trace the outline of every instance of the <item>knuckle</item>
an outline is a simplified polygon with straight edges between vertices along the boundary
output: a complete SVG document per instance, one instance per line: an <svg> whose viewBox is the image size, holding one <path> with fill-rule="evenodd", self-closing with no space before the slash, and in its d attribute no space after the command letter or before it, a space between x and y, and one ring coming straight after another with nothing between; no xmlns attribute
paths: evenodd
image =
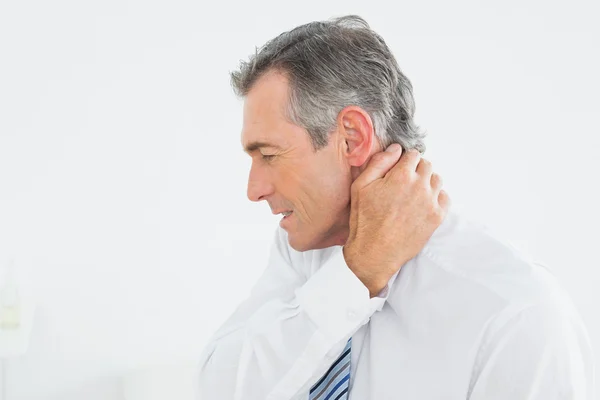
<svg viewBox="0 0 600 400"><path fill-rule="evenodd" d="M444 215L443 208L438 205L437 202L433 202L435 203L430 214L431 221L436 224L440 223L443 219Z"/></svg>
<svg viewBox="0 0 600 400"><path fill-rule="evenodd" d="M432 162L424 158L421 158L420 163L423 167L427 167L428 168L432 167Z"/></svg>
<svg viewBox="0 0 600 400"><path fill-rule="evenodd" d="M429 176L417 173L414 175L416 175L419 187L420 187L428 193L429 192L431 188L431 184Z"/></svg>
<svg viewBox="0 0 600 400"><path fill-rule="evenodd" d="M431 177L431 186L437 189L438 188L442 186L443 186L443 180L439 174L435 173L433 173Z"/></svg>
<svg viewBox="0 0 600 400"><path fill-rule="evenodd" d="M429 180L424 177L417 174L418 176L417 181L419 182L417 183L419 187L424 193L426 196L429 192L430 188L430 184Z"/></svg>
<svg viewBox="0 0 600 400"><path fill-rule="evenodd" d="M417 159L420 157L420 153L419 151L415 149L412 149L407 152L407 157L411 159Z"/></svg>
<svg viewBox="0 0 600 400"><path fill-rule="evenodd" d="M444 209L448 209L450 205L450 199L446 191L442 189L439 194L438 197L438 204Z"/></svg>

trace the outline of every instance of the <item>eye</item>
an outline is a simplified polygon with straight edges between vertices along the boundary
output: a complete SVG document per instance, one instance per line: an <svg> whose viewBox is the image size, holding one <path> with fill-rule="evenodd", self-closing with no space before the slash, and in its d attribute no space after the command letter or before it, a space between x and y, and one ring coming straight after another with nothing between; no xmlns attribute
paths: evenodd
<svg viewBox="0 0 600 400"><path fill-rule="evenodd" d="M269 155L261 154L263 160L267 161L271 161L275 156L276 155Z"/></svg>

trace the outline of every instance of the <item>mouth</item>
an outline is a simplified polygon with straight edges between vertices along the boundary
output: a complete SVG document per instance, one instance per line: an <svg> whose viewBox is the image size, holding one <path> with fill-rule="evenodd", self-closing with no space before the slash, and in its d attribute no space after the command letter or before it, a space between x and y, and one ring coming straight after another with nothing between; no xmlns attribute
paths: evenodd
<svg viewBox="0 0 600 400"><path fill-rule="evenodd" d="M285 217L289 216L293 211L291 210L283 210L279 209L281 210L276 210L272 212L275 215L279 215L279 214L284 216Z"/></svg>
<svg viewBox="0 0 600 400"><path fill-rule="evenodd" d="M293 211L285 211L283 212L278 213L279 215L283 215L283 217L280 221L280 224L281 226L285 226L281 224L283 224L293 216Z"/></svg>

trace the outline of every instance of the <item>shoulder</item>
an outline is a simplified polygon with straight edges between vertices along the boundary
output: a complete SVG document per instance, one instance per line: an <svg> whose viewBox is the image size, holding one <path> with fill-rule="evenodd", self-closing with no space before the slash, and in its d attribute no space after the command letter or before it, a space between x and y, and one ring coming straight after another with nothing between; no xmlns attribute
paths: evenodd
<svg viewBox="0 0 600 400"><path fill-rule="evenodd" d="M443 315L460 312L461 318L449 321L446 329L457 329L457 326L467 327L478 334L474 338L478 349L474 368L475 374L489 374L497 380L504 376L513 380L515 374L524 376L525 381L534 381L537 368L546 363L550 380L557 376L580 378L575 376L577 371L587 371L582 376L589 376L592 366L590 339L582 319L569 295L549 269L522 252L485 226L452 213L439 228L411 266L411 283L416 283L418 288L414 298L423 298L435 304L433 316L439 308L441 316L435 321L445 321Z"/></svg>
<svg viewBox="0 0 600 400"><path fill-rule="evenodd" d="M420 254L424 262L430 263L454 279L474 285L482 292L487 292L501 301L519 307L536 304L560 302L564 300L565 292L549 269L515 247L507 240L501 237L484 225L467 219L455 212L451 212L431 238Z"/></svg>

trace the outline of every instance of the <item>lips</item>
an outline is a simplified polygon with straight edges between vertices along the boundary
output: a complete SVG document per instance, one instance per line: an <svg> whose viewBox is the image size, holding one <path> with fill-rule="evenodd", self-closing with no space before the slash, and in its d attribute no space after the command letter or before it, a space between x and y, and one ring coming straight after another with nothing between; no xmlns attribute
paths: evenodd
<svg viewBox="0 0 600 400"><path fill-rule="evenodd" d="M287 215L284 215L281 219L279 223L282 228L287 230L288 229L290 228L289 223L290 225L290 220L293 216L293 212L291 212Z"/></svg>
<svg viewBox="0 0 600 400"><path fill-rule="evenodd" d="M281 209L281 210L272 211L273 215L276 215L286 213L290 213L290 214L294 211L290 210Z"/></svg>

